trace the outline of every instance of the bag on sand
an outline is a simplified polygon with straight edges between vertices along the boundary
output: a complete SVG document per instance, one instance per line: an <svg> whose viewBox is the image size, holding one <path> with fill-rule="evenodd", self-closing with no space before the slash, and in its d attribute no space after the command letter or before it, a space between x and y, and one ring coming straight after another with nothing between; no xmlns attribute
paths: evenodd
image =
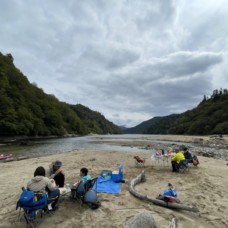
<svg viewBox="0 0 228 228"><path fill-rule="evenodd" d="M97 178L93 178L95 179L88 180L85 182L81 181L76 188L73 186L71 186L71 194L72 198L77 200L81 200L81 202L89 205L91 209L97 209L101 204L98 200L97 196L96 185ZM95 188L93 188L94 186L95 184Z"/></svg>
<svg viewBox="0 0 228 228"><path fill-rule="evenodd" d="M197 166L199 163L199 161L196 155L193 156L193 161L192 161L194 166Z"/></svg>

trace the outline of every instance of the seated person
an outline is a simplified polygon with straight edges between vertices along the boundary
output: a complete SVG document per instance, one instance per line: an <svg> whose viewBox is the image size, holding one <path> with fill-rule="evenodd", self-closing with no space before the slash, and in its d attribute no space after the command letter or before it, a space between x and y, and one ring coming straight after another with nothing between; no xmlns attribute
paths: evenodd
<svg viewBox="0 0 228 228"><path fill-rule="evenodd" d="M179 172L179 165L182 160L185 160L185 158L183 154L180 150L178 151L177 149L177 153L171 158L172 170L174 172Z"/></svg>
<svg viewBox="0 0 228 228"><path fill-rule="evenodd" d="M65 176L63 172L61 166L62 168L62 162L57 160L54 163L53 161L49 167L48 174L49 172L49 177L55 180L56 185L61 188L64 187L65 183Z"/></svg>
<svg viewBox="0 0 228 228"><path fill-rule="evenodd" d="M80 173L81 181L86 182L86 181L91 179L91 177L92 176L88 175L88 169L86 168L81 168Z"/></svg>
<svg viewBox="0 0 228 228"><path fill-rule="evenodd" d="M180 203L180 200L178 199L178 195L175 189L172 185L173 184L168 183L168 189L164 190L163 194L158 196L157 199L163 200L167 202Z"/></svg>
<svg viewBox="0 0 228 228"><path fill-rule="evenodd" d="M186 147L184 149L184 155L185 159L189 162L187 163L192 163L193 162L193 158L191 153L188 151Z"/></svg>
<svg viewBox="0 0 228 228"><path fill-rule="evenodd" d="M80 171L80 177L81 177L80 181L79 181L74 184L73 184L71 188L76 189L81 182L85 183L87 180L91 180L91 176L89 175L88 174L88 169L86 168L81 168Z"/></svg>
<svg viewBox="0 0 228 228"><path fill-rule="evenodd" d="M54 180L47 177L45 177L45 169L41 166L37 168L34 173L34 177L27 183L27 187L30 191L37 192L42 192L47 191L48 197L49 210L55 210L57 209L56 205L58 201L60 194L60 192L58 188L57 188Z"/></svg>
<svg viewBox="0 0 228 228"><path fill-rule="evenodd" d="M89 180L91 180L91 176L89 175L88 174L88 169L86 168L81 168L80 171L80 177L81 177L80 181L76 182L76 183L71 185L70 187L71 191L71 195L74 199L78 199L84 195L85 193L85 183Z"/></svg>

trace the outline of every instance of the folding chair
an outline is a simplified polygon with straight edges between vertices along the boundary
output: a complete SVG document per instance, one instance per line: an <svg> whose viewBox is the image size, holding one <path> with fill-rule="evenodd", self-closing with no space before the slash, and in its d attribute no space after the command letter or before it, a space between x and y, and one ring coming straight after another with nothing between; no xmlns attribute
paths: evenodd
<svg viewBox="0 0 228 228"><path fill-rule="evenodd" d="M189 171L188 161L187 160L183 160L181 161L180 162L178 166L179 170L179 172L181 172L182 173L186 171Z"/></svg>

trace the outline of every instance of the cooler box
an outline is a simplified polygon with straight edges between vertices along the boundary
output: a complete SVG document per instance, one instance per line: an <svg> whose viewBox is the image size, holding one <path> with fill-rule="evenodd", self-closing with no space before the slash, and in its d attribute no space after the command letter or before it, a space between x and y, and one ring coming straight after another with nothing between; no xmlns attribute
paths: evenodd
<svg viewBox="0 0 228 228"><path fill-rule="evenodd" d="M112 171L110 170L102 170L101 174L99 175L101 176L106 180L108 181L111 180L112 176Z"/></svg>
<svg viewBox="0 0 228 228"><path fill-rule="evenodd" d="M121 166L120 164L119 169L118 171L113 171L112 174L112 181L117 182L122 181L123 180L123 176L122 165Z"/></svg>

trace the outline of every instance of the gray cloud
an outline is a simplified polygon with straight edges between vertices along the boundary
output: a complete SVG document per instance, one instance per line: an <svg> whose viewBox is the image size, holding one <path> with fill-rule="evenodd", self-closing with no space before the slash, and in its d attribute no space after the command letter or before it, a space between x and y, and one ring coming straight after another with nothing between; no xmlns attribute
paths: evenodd
<svg viewBox="0 0 228 228"><path fill-rule="evenodd" d="M202 99L204 94L209 96L215 88L228 88L227 66L228 62L228 33L225 22L228 18L228 2L222 0L213 4L205 0L200 1L164 0L113 0L109 1L101 0L87 1L71 0L64 2L51 0L49 1L29 2L25 0L1 0L0 5L0 18L1 22L0 51L4 53L11 53L14 57L16 66L26 75L31 82L35 82L47 93L53 94L58 98L69 103L80 103L100 112L116 124L132 126L158 115L163 116L173 113L183 112L196 106Z"/></svg>

